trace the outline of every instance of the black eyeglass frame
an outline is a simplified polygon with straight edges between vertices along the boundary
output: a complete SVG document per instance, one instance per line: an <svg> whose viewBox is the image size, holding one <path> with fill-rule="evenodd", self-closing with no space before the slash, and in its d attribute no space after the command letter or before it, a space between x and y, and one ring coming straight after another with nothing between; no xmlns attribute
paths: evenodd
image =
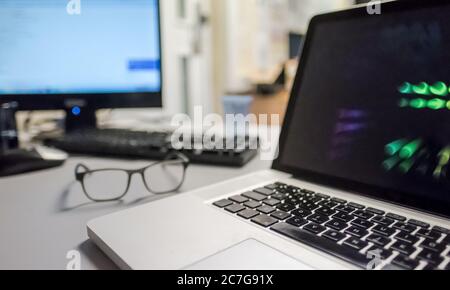
<svg viewBox="0 0 450 290"><path fill-rule="evenodd" d="M171 153L163 160L153 163L145 167L135 170L129 170L117 168L108 168L92 170L84 164L78 164L75 169L75 175L76 181L81 183L82 188L85 195L89 200L96 202L106 202L117 201L122 199L128 194L132 179L135 174L141 175L142 180L147 190L151 193L159 195L166 194L178 191L184 183L186 175L186 171L190 164L190 160L184 155L180 153ZM97 199L92 197L88 192L85 185L84 180L87 175L103 171L119 171L124 172L128 175L128 179L127 183L126 188L123 194L116 198L106 199ZM146 170L152 167L165 163L170 160L182 162L183 166L183 175L180 183L177 187L172 190L167 191L159 192L152 190L147 182L144 174Z"/></svg>

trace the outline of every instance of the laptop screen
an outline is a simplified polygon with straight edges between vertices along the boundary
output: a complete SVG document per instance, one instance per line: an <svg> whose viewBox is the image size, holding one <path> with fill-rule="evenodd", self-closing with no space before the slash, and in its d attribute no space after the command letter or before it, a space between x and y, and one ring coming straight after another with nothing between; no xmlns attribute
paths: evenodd
<svg viewBox="0 0 450 290"><path fill-rule="evenodd" d="M291 172L298 176L357 190L369 195L443 215L450 216L450 33L450 4L431 5L412 3L384 4L381 15L368 15L365 8L352 11L349 15L341 15L340 12L321 16L313 20L308 36L282 135L279 160L275 162L275 168Z"/></svg>

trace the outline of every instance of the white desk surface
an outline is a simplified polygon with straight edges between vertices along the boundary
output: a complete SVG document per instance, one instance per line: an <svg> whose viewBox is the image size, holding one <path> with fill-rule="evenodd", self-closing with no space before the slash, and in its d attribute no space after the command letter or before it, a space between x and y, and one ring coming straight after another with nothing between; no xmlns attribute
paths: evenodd
<svg viewBox="0 0 450 290"><path fill-rule="evenodd" d="M146 191L139 178L134 178L128 195L122 202L104 203L96 204L88 201L83 194L80 185L74 182L74 168L79 161L86 164L93 168L112 167L137 168L146 165L150 161L137 161L117 160L83 157L69 158L64 167L8 178L0 178L0 269L65 269L69 260L65 257L69 251L76 250L80 252L82 269L116 269L115 265L88 239L86 232L86 223L91 219L168 196L153 196ZM189 169L182 192L188 191L256 171L270 168L272 163L255 158L251 163L240 169L223 167L192 165Z"/></svg>

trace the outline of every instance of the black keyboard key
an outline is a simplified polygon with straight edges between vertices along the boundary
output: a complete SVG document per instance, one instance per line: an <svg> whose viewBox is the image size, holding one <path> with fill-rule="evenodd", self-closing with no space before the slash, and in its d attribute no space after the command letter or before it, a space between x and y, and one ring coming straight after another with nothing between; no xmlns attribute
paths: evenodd
<svg viewBox="0 0 450 290"><path fill-rule="evenodd" d="M322 200L323 199L315 196L313 197L309 197L303 198L306 200L310 202L311 203L316 203Z"/></svg>
<svg viewBox="0 0 450 290"><path fill-rule="evenodd" d="M389 213L385 216L388 218L403 222L404 222L408 219L406 217L391 213Z"/></svg>
<svg viewBox="0 0 450 290"><path fill-rule="evenodd" d="M333 241L327 239L323 237L319 237L306 231L296 227L284 223L280 223L272 227L272 230L280 234L284 235L293 239L303 244L307 245L344 260L361 268L366 269L370 261L366 256L361 254L349 247L339 245Z"/></svg>
<svg viewBox="0 0 450 290"><path fill-rule="evenodd" d="M224 208L228 206L233 204L233 202L229 200L225 199L223 200L218 201L214 203L213 204L213 205L218 207L220 208Z"/></svg>
<svg viewBox="0 0 450 290"><path fill-rule="evenodd" d="M356 250L357 251L359 251L365 248L369 245L368 243L357 238L351 237L344 241L344 245L348 246Z"/></svg>
<svg viewBox="0 0 450 290"><path fill-rule="evenodd" d="M429 239L425 239L419 246L426 249L436 252L440 253L444 251L446 248L446 244L440 243L438 243L434 240Z"/></svg>
<svg viewBox="0 0 450 290"><path fill-rule="evenodd" d="M449 229L438 226L434 226L432 230L436 232L443 233L441 234L446 234L448 236L450 235L450 231Z"/></svg>
<svg viewBox="0 0 450 290"><path fill-rule="evenodd" d="M404 255L409 256L415 252L416 250L416 248L409 243L401 241L398 241L391 246L390 249L397 251Z"/></svg>
<svg viewBox="0 0 450 290"><path fill-rule="evenodd" d="M414 232L417 228L417 227L412 225L401 222L396 222L392 227L403 231L409 233L410 233Z"/></svg>
<svg viewBox="0 0 450 290"><path fill-rule="evenodd" d="M304 226L304 228L305 230L314 234L319 234L325 231L326 229L326 228L320 225L313 223L309 223L308 225Z"/></svg>
<svg viewBox="0 0 450 290"><path fill-rule="evenodd" d="M362 219L357 219L351 222L351 224L355 226L362 227L360 228L368 229L375 225L374 224L366 220Z"/></svg>
<svg viewBox="0 0 450 290"><path fill-rule="evenodd" d="M368 220L374 216L375 215L371 213L363 210L358 210L354 212L353 215L357 216L359 218L363 219Z"/></svg>
<svg viewBox="0 0 450 290"><path fill-rule="evenodd" d="M407 270L412 270L416 269L419 265L419 261L417 260L415 260L403 255L398 255L392 262L393 265L399 267L400 269Z"/></svg>
<svg viewBox="0 0 450 290"><path fill-rule="evenodd" d="M262 206L258 208L257 207L257 211L262 213L265 214L270 214L276 210L276 209L272 207L267 205L264 205Z"/></svg>
<svg viewBox="0 0 450 290"><path fill-rule="evenodd" d="M372 229L373 232L384 236L389 237L393 235L396 231L395 229L382 225L378 225L373 228Z"/></svg>
<svg viewBox="0 0 450 290"><path fill-rule="evenodd" d="M342 204L335 207L335 210L341 211L349 214L355 211L356 209L352 207L346 206L348 205L342 205Z"/></svg>
<svg viewBox="0 0 450 290"><path fill-rule="evenodd" d="M228 206L224 209L227 211L233 213L237 213L245 209L246 209L246 207L242 205L238 204L233 204Z"/></svg>
<svg viewBox="0 0 450 290"><path fill-rule="evenodd" d="M258 202L252 200L250 201L249 201L245 203L244 202L244 206L249 207L247 208L253 209L257 208L261 206L261 204L262 203Z"/></svg>
<svg viewBox="0 0 450 290"><path fill-rule="evenodd" d="M242 194L243 196L256 201L260 202L268 198L266 197L268 196L254 192L247 192Z"/></svg>
<svg viewBox="0 0 450 290"><path fill-rule="evenodd" d="M282 211L287 212L289 212L297 208L293 205L289 203L284 203L279 205L278 204L277 208Z"/></svg>
<svg viewBox="0 0 450 290"><path fill-rule="evenodd" d="M437 240L441 237L441 233L440 233L436 231L424 229L420 229L416 234L418 236L433 240Z"/></svg>
<svg viewBox="0 0 450 290"><path fill-rule="evenodd" d="M384 247L392 242L392 240L384 236L383 236L376 234L372 234L366 238L366 240L375 244L381 247Z"/></svg>
<svg viewBox="0 0 450 290"><path fill-rule="evenodd" d="M322 235L322 236L335 242L338 242L346 238L346 235L334 230L329 230Z"/></svg>
<svg viewBox="0 0 450 290"><path fill-rule="evenodd" d="M321 206L326 207L333 208L339 205L338 203L328 200L324 200L324 201L317 203Z"/></svg>
<svg viewBox="0 0 450 290"><path fill-rule="evenodd" d="M259 212L256 211L251 209L247 209L242 211L241 210L238 214L238 216L239 216L245 219L249 219L254 218L254 217L259 215Z"/></svg>
<svg viewBox="0 0 450 290"><path fill-rule="evenodd" d="M339 219L346 222L349 222L355 219L352 215L342 212L339 212L334 215L333 214L333 219Z"/></svg>
<svg viewBox="0 0 450 290"><path fill-rule="evenodd" d="M365 209L365 206L363 205L352 202L348 203L348 206L361 210Z"/></svg>
<svg viewBox="0 0 450 290"><path fill-rule="evenodd" d="M289 219L285 222L287 223L297 227L300 227L308 223L307 221L301 218L297 217L293 217Z"/></svg>
<svg viewBox="0 0 450 290"><path fill-rule="evenodd" d="M443 262L443 258L441 257L439 253L427 249L423 249L418 255L418 258L426 261L436 266L438 266Z"/></svg>
<svg viewBox="0 0 450 290"><path fill-rule="evenodd" d="M265 195L265 196L269 196L275 193L275 191L267 188L257 188L259 189L255 189L254 192Z"/></svg>
<svg viewBox="0 0 450 290"><path fill-rule="evenodd" d="M271 216L279 220L284 220L292 216L288 213L281 211L276 211L271 214Z"/></svg>
<svg viewBox="0 0 450 290"><path fill-rule="evenodd" d="M265 204L271 206L275 206L281 203L280 201L276 199L270 198L271 199L267 199L262 202Z"/></svg>
<svg viewBox="0 0 450 290"><path fill-rule="evenodd" d="M312 213L313 212L300 208L298 209L297 209L293 211L292 212L293 215L297 217L305 218L311 215Z"/></svg>
<svg viewBox="0 0 450 290"><path fill-rule="evenodd" d="M349 226L346 222L339 220L335 220L330 221L324 225L335 230L340 231L341 231L349 227Z"/></svg>
<svg viewBox="0 0 450 290"><path fill-rule="evenodd" d="M431 225L427 223L413 219L412 219L408 221L408 223L414 226L419 227L426 229L428 229Z"/></svg>
<svg viewBox="0 0 450 290"><path fill-rule="evenodd" d="M419 238L407 232L403 232L403 231L399 233L394 237L394 238L401 241L406 242L413 245L417 243L419 240Z"/></svg>
<svg viewBox="0 0 450 290"><path fill-rule="evenodd" d="M312 211L320 207L319 205L312 203L307 203L305 204L300 204L299 207L304 209L307 210Z"/></svg>
<svg viewBox="0 0 450 290"><path fill-rule="evenodd" d="M287 194L283 193L277 193L273 195L272 194L271 198L276 199L280 201L281 201L287 198L288 196Z"/></svg>
<svg viewBox="0 0 450 290"><path fill-rule="evenodd" d="M262 214L252 219L251 221L261 226L265 227L269 227L277 223L278 221L278 219L273 218L269 216Z"/></svg>
<svg viewBox="0 0 450 290"><path fill-rule="evenodd" d="M330 208L326 207L322 207L318 209L314 212L317 213L327 216L330 216L336 213L336 211Z"/></svg>
<svg viewBox="0 0 450 290"><path fill-rule="evenodd" d="M349 227L345 232L345 233L356 237L361 238L369 234L370 233L366 230L359 227Z"/></svg>
<svg viewBox="0 0 450 290"><path fill-rule="evenodd" d="M338 198L332 198L331 201L335 203L342 204L346 204L347 202L348 201Z"/></svg>
<svg viewBox="0 0 450 290"><path fill-rule="evenodd" d="M240 195L232 197L231 196L230 200L237 203L242 203L240 204L247 202L249 199Z"/></svg>
<svg viewBox="0 0 450 290"><path fill-rule="evenodd" d="M384 211L370 207L366 209L367 211L377 215L383 216L385 213L385 211Z"/></svg>
<svg viewBox="0 0 450 290"><path fill-rule="evenodd" d="M305 194L312 195L316 194L314 193L316 192L306 189L301 189L301 192Z"/></svg>
<svg viewBox="0 0 450 290"><path fill-rule="evenodd" d="M375 217L371 219L371 221L381 225L388 226L392 225L395 221L392 219L382 216L375 216Z"/></svg>
<svg viewBox="0 0 450 290"><path fill-rule="evenodd" d="M318 224L322 224L329 221L329 218L326 216L319 214L314 214L310 216L309 215L308 220L309 220L313 222Z"/></svg>
<svg viewBox="0 0 450 290"><path fill-rule="evenodd" d="M325 194L320 193L316 193L315 195L320 198L323 199L330 199L330 196Z"/></svg>

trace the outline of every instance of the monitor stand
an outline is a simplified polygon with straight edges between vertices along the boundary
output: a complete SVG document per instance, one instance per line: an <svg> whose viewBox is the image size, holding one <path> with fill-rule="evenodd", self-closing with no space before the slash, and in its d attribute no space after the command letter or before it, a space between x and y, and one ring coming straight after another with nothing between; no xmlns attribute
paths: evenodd
<svg viewBox="0 0 450 290"><path fill-rule="evenodd" d="M83 109L74 108L70 110L66 110L65 127L66 132L72 132L77 130L86 129L93 129L97 128L97 124L96 109L87 109L83 108Z"/></svg>

